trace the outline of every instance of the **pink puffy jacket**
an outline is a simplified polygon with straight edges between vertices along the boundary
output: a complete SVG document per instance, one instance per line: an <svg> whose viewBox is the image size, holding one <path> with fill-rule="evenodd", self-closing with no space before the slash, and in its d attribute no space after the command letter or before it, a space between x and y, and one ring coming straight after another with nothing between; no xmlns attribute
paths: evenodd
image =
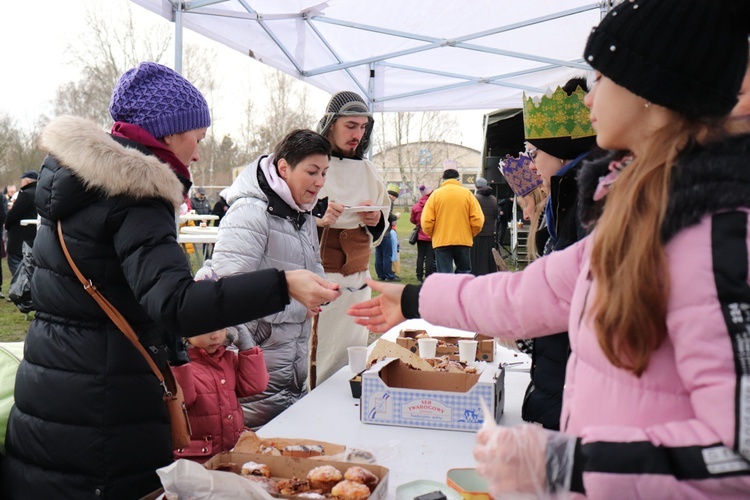
<svg viewBox="0 0 750 500"><path fill-rule="evenodd" d="M747 210L702 217L701 222L682 230L665 245L669 266L668 337L652 356L647 370L640 378L611 364L600 349L588 312L598 288L588 275L592 237L538 260L519 273L497 273L476 278L466 275L431 274L418 295L420 315L431 323L512 338L528 338L568 330L572 351L567 367L561 430L580 438L573 479L583 483L588 498L748 498L750 494L750 287L748 281L750 226Z"/></svg>
<svg viewBox="0 0 750 500"><path fill-rule="evenodd" d="M187 349L191 362L173 369L174 374L183 391L192 432L190 449L182 453L176 453L176 458L189 458L203 462L213 454L228 451L235 445L244 427L243 411L237 398L258 394L266 389L269 378L262 350L257 347L236 353L221 347L211 356L204 349L194 348ZM209 440L208 452L201 453L201 441Z"/></svg>

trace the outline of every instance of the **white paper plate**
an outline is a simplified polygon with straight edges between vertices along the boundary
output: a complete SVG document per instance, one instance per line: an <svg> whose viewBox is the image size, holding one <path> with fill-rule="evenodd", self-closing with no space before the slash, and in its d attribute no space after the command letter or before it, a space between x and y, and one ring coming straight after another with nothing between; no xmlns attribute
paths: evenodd
<svg viewBox="0 0 750 500"><path fill-rule="evenodd" d="M458 492L447 485L447 484L429 480L418 480L398 486L396 490L396 500L412 500L417 496L436 491L439 491L445 495L448 500L462 500L461 496Z"/></svg>
<svg viewBox="0 0 750 500"><path fill-rule="evenodd" d="M345 211L362 212L377 211L386 210L390 210L390 206L378 206L362 205L357 206L345 206L344 209Z"/></svg>

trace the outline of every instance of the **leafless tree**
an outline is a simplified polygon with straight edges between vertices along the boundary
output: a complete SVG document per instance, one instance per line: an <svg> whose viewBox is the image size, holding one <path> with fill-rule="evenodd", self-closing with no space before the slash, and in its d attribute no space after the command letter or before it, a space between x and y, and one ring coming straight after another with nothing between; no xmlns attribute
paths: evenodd
<svg viewBox="0 0 750 500"><path fill-rule="evenodd" d="M249 147L253 157L265 153L271 152L276 144L290 131L297 128L314 128L314 116L308 108L308 93L303 84L292 77L281 72L273 72L266 79L266 85L268 89L269 101L267 108L264 112L254 112L250 119L254 129ZM253 113L254 107L248 110Z"/></svg>
<svg viewBox="0 0 750 500"><path fill-rule="evenodd" d="M171 35L166 25L155 24L144 26L135 22L129 2L120 7L121 11L106 17L102 14L100 2L92 2L87 6L86 15L87 30L82 37L82 42L70 47L71 64L81 69L80 79L59 86L53 103L55 115L71 114L88 118L107 128L111 123L108 108L113 89L121 73L143 61L163 62L171 44Z"/></svg>
<svg viewBox="0 0 750 500"><path fill-rule="evenodd" d="M42 120L29 130L21 129L9 115L0 115L0 184L4 186L16 183L21 173L28 170L39 170L40 166L45 154L36 144L38 133L43 123Z"/></svg>
<svg viewBox="0 0 750 500"><path fill-rule="evenodd" d="M113 89L122 73L144 61L165 63L172 44L172 34L167 23L136 23L129 3L124 4L118 14L102 16L100 2L89 4L86 14L87 29L80 43L70 50L72 57L71 63L81 69L81 78L60 86L54 101L55 114L71 114L88 118L107 128L113 123L108 110ZM214 114L214 98L219 86L214 65L216 50L185 44L183 74L205 95L212 117ZM217 140L213 135L213 129L209 128L206 139L201 146L202 161L193 166L196 185L213 184L214 172L220 177L225 177L231 165L224 165L222 158L227 155L220 150L225 139Z"/></svg>
<svg viewBox="0 0 750 500"><path fill-rule="evenodd" d="M449 159L449 145L446 141L454 133L457 126L455 118L441 112L400 112L396 113L380 113L375 119L374 148L378 153L374 159L386 181L394 181L394 176L407 186L411 196L403 202L412 202L418 200L417 186L425 182L444 161Z"/></svg>

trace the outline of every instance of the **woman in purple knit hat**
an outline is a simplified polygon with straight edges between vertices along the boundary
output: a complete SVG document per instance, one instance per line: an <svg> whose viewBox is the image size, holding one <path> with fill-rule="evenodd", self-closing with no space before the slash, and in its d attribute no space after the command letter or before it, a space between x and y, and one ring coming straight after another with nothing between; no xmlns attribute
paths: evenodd
<svg viewBox="0 0 750 500"><path fill-rule="evenodd" d="M65 115L49 122L40 139L49 154L42 165L35 200L42 221L34 245L35 271L31 286L36 315L27 332L24 357L17 373L14 405L7 429L6 453L0 469L0 498L140 498L160 486L155 470L172 462L170 426L161 386L146 361L78 282L62 252L55 227L61 222L66 245L79 269L124 316L158 366L182 364L188 360L180 339L199 335L282 311L293 297L311 309L339 296L338 287L306 270L284 271L269 269L196 283L177 239L175 212L191 186L189 164L199 160L198 146L210 124L209 108L203 96L191 83L167 67L148 61L122 75L114 90L109 110L115 123L109 135L92 121Z"/></svg>

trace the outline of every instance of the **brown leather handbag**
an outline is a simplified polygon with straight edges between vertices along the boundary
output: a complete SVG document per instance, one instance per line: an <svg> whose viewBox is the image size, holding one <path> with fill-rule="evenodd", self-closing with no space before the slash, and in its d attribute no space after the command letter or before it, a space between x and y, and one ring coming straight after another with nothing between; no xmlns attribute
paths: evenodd
<svg viewBox="0 0 750 500"><path fill-rule="evenodd" d="M107 315L131 342L142 355L159 381L164 391L163 398L167 406L171 427L171 433L173 449L187 448L190 443L191 430L182 391L179 385L175 379L169 366L162 372L156 365L141 343L130 325L117 309L101 294L93 283L84 277L72 259L65 244L62 230L61 221L57 222L57 230L61 246L69 264L86 291L91 295Z"/></svg>

